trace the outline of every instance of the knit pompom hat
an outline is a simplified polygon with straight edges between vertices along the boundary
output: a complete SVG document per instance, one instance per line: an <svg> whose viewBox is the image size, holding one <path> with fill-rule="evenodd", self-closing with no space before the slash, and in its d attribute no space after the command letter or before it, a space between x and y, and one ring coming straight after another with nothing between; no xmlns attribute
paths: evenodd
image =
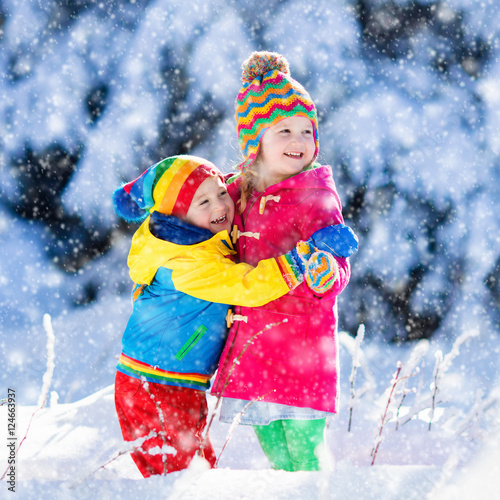
<svg viewBox="0 0 500 500"><path fill-rule="evenodd" d="M168 215L174 215L184 220L196 191L203 181L210 177L218 176L223 180L223 174L217 167L210 162L198 157L186 155L180 155L167 158L152 166L136 179L115 190L113 197L113 202L116 213L127 221L136 222L141 222L150 214L156 211Z"/></svg>
<svg viewBox="0 0 500 500"><path fill-rule="evenodd" d="M319 149L317 115L315 105L306 90L295 80L291 76L288 62L282 55L272 52L262 51L253 53L242 65L242 79L243 85L235 101L237 131L240 145L245 159L238 167L242 172L252 164L258 153L261 139L268 128L285 118L300 115L308 118L312 121L315 143L315 151L313 161L317 157Z"/></svg>

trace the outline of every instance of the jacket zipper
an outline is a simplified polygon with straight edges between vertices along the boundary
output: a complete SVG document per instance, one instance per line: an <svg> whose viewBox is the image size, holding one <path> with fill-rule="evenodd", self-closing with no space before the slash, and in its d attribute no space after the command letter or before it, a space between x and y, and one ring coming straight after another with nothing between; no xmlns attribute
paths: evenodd
<svg viewBox="0 0 500 500"><path fill-rule="evenodd" d="M176 354L175 358L180 361L190 352L199 341L207 331L206 327L202 325L191 335L187 341Z"/></svg>
<svg viewBox="0 0 500 500"><path fill-rule="evenodd" d="M261 199L264 193L263 193L259 196L261 197L256 198L252 204L250 205L249 206L247 211L246 212L246 216L244 217L242 213L241 221L242 219L243 230L245 229L244 226L249 215L253 207L257 202L257 201ZM259 202L260 204L260 201Z"/></svg>

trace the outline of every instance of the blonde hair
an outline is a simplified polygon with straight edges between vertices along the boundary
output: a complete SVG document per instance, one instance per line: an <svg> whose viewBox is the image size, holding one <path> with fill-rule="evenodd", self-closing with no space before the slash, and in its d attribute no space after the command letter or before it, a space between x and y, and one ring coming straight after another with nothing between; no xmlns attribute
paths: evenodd
<svg viewBox="0 0 500 500"><path fill-rule="evenodd" d="M259 179L259 174L257 169L255 163L253 163L243 171L241 175L240 194L240 198L237 203L240 215L242 214L246 207L247 203L251 196L253 191L256 187L257 183Z"/></svg>

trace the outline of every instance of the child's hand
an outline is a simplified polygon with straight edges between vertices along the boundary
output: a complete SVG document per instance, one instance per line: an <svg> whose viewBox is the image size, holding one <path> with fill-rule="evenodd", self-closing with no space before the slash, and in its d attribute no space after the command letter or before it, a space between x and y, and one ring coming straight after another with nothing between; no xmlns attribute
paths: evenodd
<svg viewBox="0 0 500 500"><path fill-rule="evenodd" d="M312 240L310 239L306 241L299 241L294 249L287 254L290 258L300 270L302 277L300 281L304 280L312 291L317 294L323 295L333 286L339 275L338 265L331 253L322 250L318 250L313 247Z"/></svg>
<svg viewBox="0 0 500 500"><path fill-rule="evenodd" d="M330 253L323 251L316 251L311 256L307 262L304 277L306 283L311 291L317 294L322 295L329 291L333 286L339 275L338 265Z"/></svg>
<svg viewBox="0 0 500 500"><path fill-rule="evenodd" d="M351 228L343 224L338 224L325 227L317 231L306 241L299 241L294 248L287 254L297 267L311 289L317 293L326 293L327 290L332 287L338 276L338 267L333 256L346 258L357 252L358 248L358 239Z"/></svg>
<svg viewBox="0 0 500 500"><path fill-rule="evenodd" d="M316 248L330 253L338 257L346 258L352 255L358 251L358 239L350 227L343 224L338 224L325 227L315 232L308 241Z"/></svg>

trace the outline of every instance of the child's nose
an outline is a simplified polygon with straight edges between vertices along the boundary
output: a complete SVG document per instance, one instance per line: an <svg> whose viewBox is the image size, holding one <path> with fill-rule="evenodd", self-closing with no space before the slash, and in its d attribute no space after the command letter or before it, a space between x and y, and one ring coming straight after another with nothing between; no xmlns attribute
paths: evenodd
<svg viewBox="0 0 500 500"><path fill-rule="evenodd" d="M218 198L216 202L215 207L217 210L221 210L225 209L226 205L226 203L224 199L220 198Z"/></svg>

